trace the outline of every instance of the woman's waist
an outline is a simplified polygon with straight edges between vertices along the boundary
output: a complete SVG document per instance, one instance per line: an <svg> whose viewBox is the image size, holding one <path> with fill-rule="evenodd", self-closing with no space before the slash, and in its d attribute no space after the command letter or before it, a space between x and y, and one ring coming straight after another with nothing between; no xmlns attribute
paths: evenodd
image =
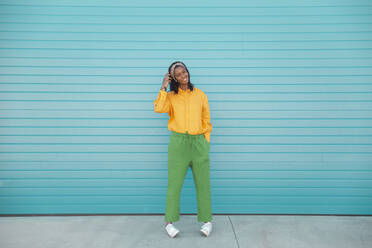
<svg viewBox="0 0 372 248"><path fill-rule="evenodd" d="M197 132L192 132L190 133L187 129L186 131L182 131L178 130L179 131L170 130L172 135L183 136L187 136L196 137L204 135L203 133Z"/></svg>

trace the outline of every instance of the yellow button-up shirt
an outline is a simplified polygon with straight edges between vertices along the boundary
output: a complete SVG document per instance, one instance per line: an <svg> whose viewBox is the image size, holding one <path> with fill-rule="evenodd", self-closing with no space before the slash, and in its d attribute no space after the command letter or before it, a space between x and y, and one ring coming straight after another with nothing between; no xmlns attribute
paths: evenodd
<svg viewBox="0 0 372 248"><path fill-rule="evenodd" d="M192 91L189 89L183 90L179 86L177 95L173 91L167 92L161 89L154 103L154 111L158 113L167 113L170 117L168 123L168 130L182 133L186 133L187 130L189 134L203 134L207 141L210 142L210 136L212 129L212 125L210 121L210 113L207 95L202 90L197 88L194 86Z"/></svg>

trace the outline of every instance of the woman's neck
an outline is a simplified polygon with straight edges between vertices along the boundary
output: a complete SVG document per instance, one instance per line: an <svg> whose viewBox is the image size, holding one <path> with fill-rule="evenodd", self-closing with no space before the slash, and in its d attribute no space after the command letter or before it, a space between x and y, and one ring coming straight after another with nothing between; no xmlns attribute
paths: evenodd
<svg viewBox="0 0 372 248"><path fill-rule="evenodd" d="M179 85L180 88L185 91L188 89L188 85Z"/></svg>

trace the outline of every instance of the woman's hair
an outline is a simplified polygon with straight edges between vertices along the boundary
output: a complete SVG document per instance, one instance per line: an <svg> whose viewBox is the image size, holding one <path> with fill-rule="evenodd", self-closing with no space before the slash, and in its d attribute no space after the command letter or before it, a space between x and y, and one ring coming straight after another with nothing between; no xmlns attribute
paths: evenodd
<svg viewBox="0 0 372 248"><path fill-rule="evenodd" d="M172 67L175 63L182 63L186 70L188 74L188 87L192 92L194 87L194 86L190 81L190 74L186 66L183 62L179 61L175 61L169 66L168 71L170 73L172 72L170 71ZM171 76L170 87L170 91L174 91L176 95L177 93L178 95L178 91L179 83L175 81ZM174 70L179 67L183 67L180 65L176 65L174 69Z"/></svg>

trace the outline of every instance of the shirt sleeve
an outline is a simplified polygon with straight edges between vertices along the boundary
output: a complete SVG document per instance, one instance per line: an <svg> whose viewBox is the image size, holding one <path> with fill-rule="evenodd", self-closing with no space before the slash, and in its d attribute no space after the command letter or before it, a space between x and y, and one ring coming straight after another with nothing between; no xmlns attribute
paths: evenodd
<svg viewBox="0 0 372 248"><path fill-rule="evenodd" d="M204 136L209 143L210 143L210 137L212 129L213 128L211 122L209 105L207 95L203 92L203 97L202 116L202 125Z"/></svg>
<svg viewBox="0 0 372 248"><path fill-rule="evenodd" d="M154 111L158 113L166 113L170 114L170 102L169 97L167 92L163 90L160 90L160 91L156 99L155 101L154 99Z"/></svg>

